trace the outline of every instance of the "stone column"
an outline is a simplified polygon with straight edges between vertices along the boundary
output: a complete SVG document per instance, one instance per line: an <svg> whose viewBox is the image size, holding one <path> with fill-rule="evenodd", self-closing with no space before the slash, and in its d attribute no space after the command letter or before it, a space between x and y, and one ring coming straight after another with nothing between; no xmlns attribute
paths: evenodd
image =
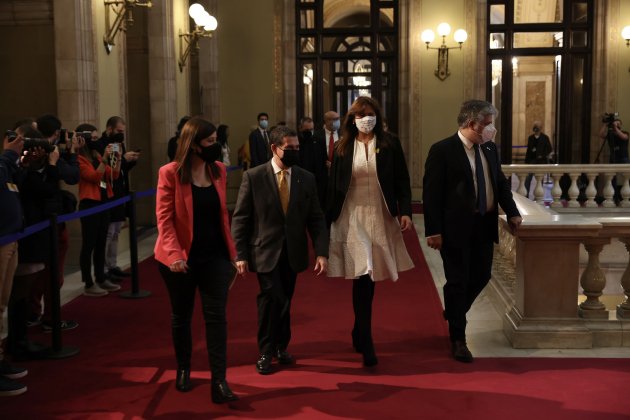
<svg viewBox="0 0 630 420"><path fill-rule="evenodd" d="M64 126L72 130L80 123L90 123L98 126L98 111L95 45L100 46L100 42L96 42L92 15L92 2L79 0L56 0L54 4L54 20L56 63L57 95L58 100L57 113Z"/></svg>
<svg viewBox="0 0 630 420"><path fill-rule="evenodd" d="M148 71L149 85L151 141L152 145L150 154L143 157L152 160L153 179L157 179L157 171L165 159L165 148L155 146L158 141L163 143L172 136L172 132L177 123L177 98L176 81L177 61L175 50L175 33L173 27L173 4L172 0L153 1L153 6L148 14Z"/></svg>
<svg viewBox="0 0 630 420"><path fill-rule="evenodd" d="M202 113L206 118L217 126L221 123L220 104L219 97L220 93L218 79L218 43L215 37L221 36L221 22L218 22L217 29L211 38L203 38L199 40L199 47L200 47L198 59L199 67L199 84L201 99ZM205 8L208 13L213 16L217 17L217 0L206 0L200 2Z"/></svg>

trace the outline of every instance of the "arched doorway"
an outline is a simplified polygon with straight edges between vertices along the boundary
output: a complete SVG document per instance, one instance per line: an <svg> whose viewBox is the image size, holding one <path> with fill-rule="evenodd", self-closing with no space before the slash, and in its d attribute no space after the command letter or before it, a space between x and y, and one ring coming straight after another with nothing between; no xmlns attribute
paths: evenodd
<svg viewBox="0 0 630 420"><path fill-rule="evenodd" d="M297 119L303 116L311 116L319 125L325 112L333 109L343 115L358 96L367 95L380 101L391 130L397 130L397 115L398 11L397 1L359 0L325 0L321 1L307 0L296 0L297 86Z"/></svg>

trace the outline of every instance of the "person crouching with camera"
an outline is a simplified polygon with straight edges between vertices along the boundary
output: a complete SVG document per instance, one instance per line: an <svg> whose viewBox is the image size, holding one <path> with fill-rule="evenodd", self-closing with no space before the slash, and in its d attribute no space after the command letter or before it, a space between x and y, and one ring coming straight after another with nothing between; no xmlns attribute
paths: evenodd
<svg viewBox="0 0 630 420"><path fill-rule="evenodd" d="M599 134L600 138L607 141L610 150L609 163L616 164L630 163L628 148L629 135L627 131L621 129L622 123L620 119L616 116L612 118L609 117L604 120Z"/></svg>
<svg viewBox="0 0 630 420"><path fill-rule="evenodd" d="M99 151L97 128L88 124L82 124L76 128L77 133L86 133L83 146L78 150L78 159L80 171L79 192L79 209L83 210L95 207L111 199L113 195L112 182L120 176L120 153L114 150L114 144L106 145L102 156ZM105 262L105 248L111 211L107 210L81 218L82 244L80 254L80 264L82 280L85 284L84 296L98 297L106 295L111 291L116 291L120 289L119 285L114 284L105 278L104 268ZM94 279L92 275L92 260L94 269Z"/></svg>
<svg viewBox="0 0 630 420"><path fill-rule="evenodd" d="M608 145L610 153L609 158L609 163L614 164L623 164L630 163L628 148L629 136L627 131L621 129L622 122L616 114L605 114L602 126L599 134L600 138L606 141ZM614 189L614 200L616 204L621 200L621 185L618 185L616 175L611 182Z"/></svg>

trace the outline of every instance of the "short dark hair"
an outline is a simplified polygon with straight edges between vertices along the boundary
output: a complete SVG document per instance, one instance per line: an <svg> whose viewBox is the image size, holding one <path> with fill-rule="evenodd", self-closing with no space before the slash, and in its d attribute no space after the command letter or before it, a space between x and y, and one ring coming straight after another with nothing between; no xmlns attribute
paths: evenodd
<svg viewBox="0 0 630 420"><path fill-rule="evenodd" d="M267 113L263 112L262 112L260 113L259 113L257 117L257 121L259 121L262 116L268 117L266 118L269 119L269 117Z"/></svg>
<svg viewBox="0 0 630 420"><path fill-rule="evenodd" d="M19 127L26 124L30 124L31 125L37 121L33 118L25 118L15 122L12 128L14 131Z"/></svg>
<svg viewBox="0 0 630 420"><path fill-rule="evenodd" d="M98 131L98 129L93 125L87 123L83 123L83 124L78 125L75 130L77 132L88 132Z"/></svg>
<svg viewBox="0 0 630 420"><path fill-rule="evenodd" d="M123 118L119 116L113 116L109 118L106 123L106 128L115 128L119 123L123 123L124 124L125 122Z"/></svg>
<svg viewBox="0 0 630 420"><path fill-rule="evenodd" d="M479 122L485 119L489 115L496 115L498 110L489 102L481 100L468 100L462 104L457 120L458 126L461 128L465 128L470 121Z"/></svg>
<svg viewBox="0 0 630 420"><path fill-rule="evenodd" d="M43 134L32 126L32 123L27 123L21 125L17 127L15 131L19 131L19 134L24 138L36 139L40 139L43 138Z"/></svg>
<svg viewBox="0 0 630 420"><path fill-rule="evenodd" d="M47 138L55 134L56 131L61 129L62 125L61 121L55 116L51 114L47 114L39 117L36 120L39 132Z"/></svg>
<svg viewBox="0 0 630 420"><path fill-rule="evenodd" d="M282 146L285 137L297 137L297 132L294 130L286 126L278 126L272 130L270 134L271 143L278 147Z"/></svg>
<svg viewBox="0 0 630 420"><path fill-rule="evenodd" d="M187 115L185 116L184 116L180 119L178 124L177 127L177 132L180 133L183 127L191 118L191 117Z"/></svg>

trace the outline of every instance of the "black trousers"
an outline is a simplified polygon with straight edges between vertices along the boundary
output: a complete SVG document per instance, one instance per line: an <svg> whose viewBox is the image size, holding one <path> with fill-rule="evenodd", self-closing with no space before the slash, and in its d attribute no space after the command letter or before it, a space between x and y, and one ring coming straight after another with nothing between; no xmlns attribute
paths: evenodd
<svg viewBox="0 0 630 420"><path fill-rule="evenodd" d="M375 287L375 282L371 279L369 275L365 275L353 280L352 299L355 319L352 333L353 345L362 349L363 352L368 352L373 349L373 343L371 331L372 311L372 305Z"/></svg>
<svg viewBox="0 0 630 420"><path fill-rule="evenodd" d="M263 273L257 273L260 288L260 292L257 297L258 319L258 344L260 353L270 355L277 350L286 350L291 339L290 316L291 302L294 292L297 275L290 267L285 243L276 267L271 272Z"/></svg>
<svg viewBox="0 0 630 420"><path fill-rule="evenodd" d="M173 341L178 369L190 369L192 352L192 345L191 322L197 287L200 293L203 314L205 322L206 343L212 379L217 381L225 380L226 372L227 325L226 320L226 306L229 287L229 283L235 274L235 268L229 260L222 256L212 257L208 263L190 268L188 273L173 273L167 266L160 264L159 269L168 290L172 311L171 320Z"/></svg>
<svg viewBox="0 0 630 420"><path fill-rule="evenodd" d="M453 246L443 246L441 252L446 279L446 283L443 288L445 305L445 312L449 325L449 332L451 340L465 340L466 321L466 314L475 300L490 280L494 245L493 240L487 232L489 223L494 223L494 216L488 214L484 216L476 215L473 225L473 231L469 240L464 243L458 243Z"/></svg>
<svg viewBox="0 0 630 420"><path fill-rule="evenodd" d="M82 279L86 287L91 287L94 283L91 272L93 260L94 274L97 282L102 282L104 278L105 252L107 234L110 218L110 211L105 211L96 214L80 218L81 225L82 243L80 253L80 264ZM83 210L95 207L103 203L99 201L91 200L81 200L79 206L79 210Z"/></svg>
<svg viewBox="0 0 630 420"><path fill-rule="evenodd" d="M33 286L42 272L36 273L14 277L13 284L7 310L8 322L6 348L7 352L14 356L18 356L27 350L28 344L28 329L27 322L31 314L29 297L30 298Z"/></svg>

